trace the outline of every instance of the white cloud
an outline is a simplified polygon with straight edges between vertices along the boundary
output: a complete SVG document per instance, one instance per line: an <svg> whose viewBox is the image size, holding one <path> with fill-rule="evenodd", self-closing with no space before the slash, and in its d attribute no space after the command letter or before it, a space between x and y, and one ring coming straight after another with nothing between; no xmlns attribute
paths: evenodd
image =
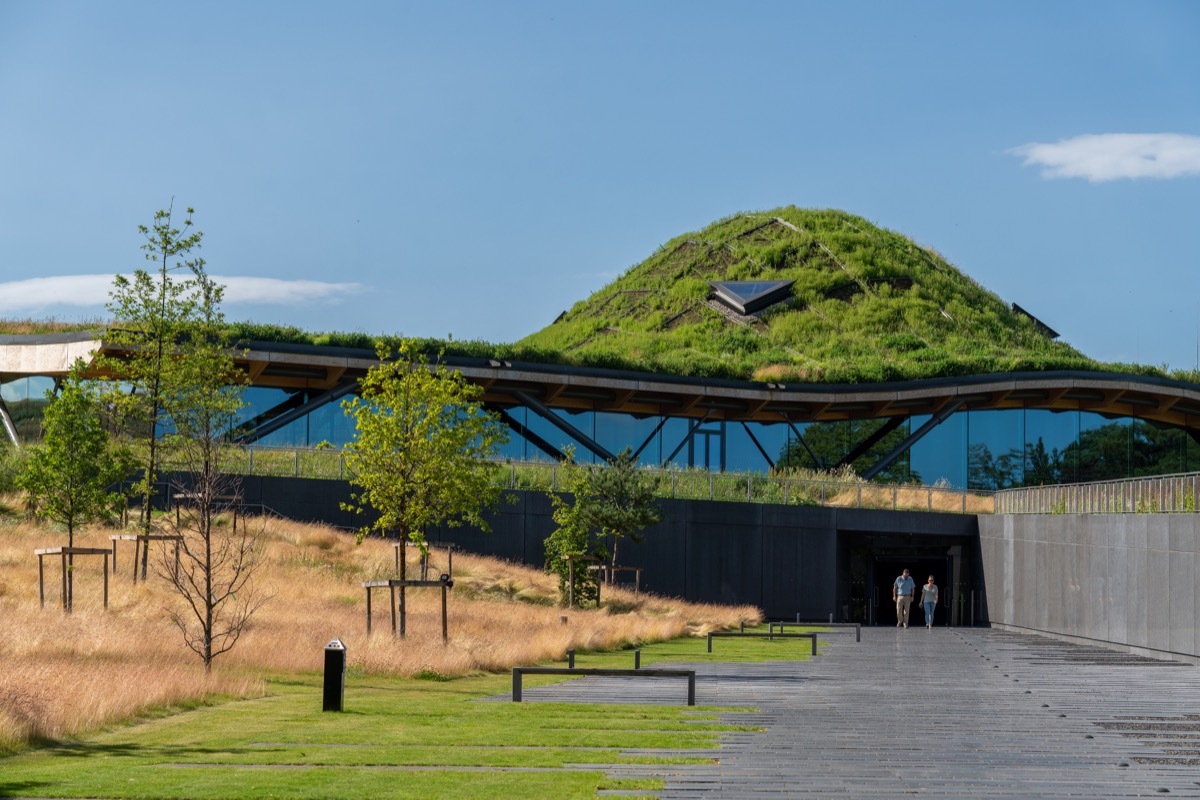
<svg viewBox="0 0 1200 800"><path fill-rule="evenodd" d="M1046 178L1082 178L1092 182L1101 182L1126 178L1130 179L1147 178L1167 179L1200 174L1200 136L1168 133L1150 134L1114 134L1083 135L1050 143L1029 143L1007 151L1023 158L1025 166L1036 165L1043 167L1042 176Z"/></svg>
<svg viewBox="0 0 1200 800"><path fill-rule="evenodd" d="M225 286L224 301L232 303L279 304L286 305L333 299L360 291L363 287L357 283L335 283L307 280L286 280L270 278L212 276L217 283Z"/></svg>
<svg viewBox="0 0 1200 800"><path fill-rule="evenodd" d="M0 314L38 312L49 307L62 306L102 309L108 300L113 278L111 273L47 277L5 282L0 282ZM362 290L362 285L355 283L331 283L319 281L231 276L227 277L212 275L213 280L225 287L224 302L232 304L278 304L291 305L333 299Z"/></svg>

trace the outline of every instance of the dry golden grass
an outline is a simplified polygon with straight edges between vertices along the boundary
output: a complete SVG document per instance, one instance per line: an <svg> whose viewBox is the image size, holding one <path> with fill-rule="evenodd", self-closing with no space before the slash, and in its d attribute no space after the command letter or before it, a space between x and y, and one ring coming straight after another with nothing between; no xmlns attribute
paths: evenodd
<svg viewBox="0 0 1200 800"><path fill-rule="evenodd" d="M371 539L356 547L352 535L322 527L279 520L250 520L265 529L266 554L255 588L272 596L232 651L218 658L209 677L169 621L166 610L175 601L164 580L156 577L134 585L130 579L133 549L129 541L118 544L118 574L110 577L109 610L102 608L102 559L98 556L76 557L74 614L61 611L58 561L46 559L46 608L39 608L36 548L65 544L65 533L0 514L0 750L36 738L67 736L135 716L149 708L198 702L218 694L252 695L265 691L264 673L321 670L325 645L336 636L346 643L350 667L366 673L461 675L565 656L566 649L604 649L762 621L758 608L693 604L605 587L605 609L567 610L555 606L556 577L495 559L455 552L453 562L455 586L449 595L449 643L442 645L439 589L408 589L407 639L391 637L385 592L376 589L374 635L366 636L363 580L393 576L394 550L389 543ZM77 547L109 547L112 529L96 527L76 534ZM446 551L431 552L431 575L446 571ZM418 553L410 547L407 577L418 576Z"/></svg>
<svg viewBox="0 0 1200 800"><path fill-rule="evenodd" d="M862 483L848 486L826 501L826 505L841 507L891 508L893 504L900 509L941 511L955 513L991 513L995 510L993 496L966 493L964 510L964 493L953 490L941 490L924 486L884 485Z"/></svg>

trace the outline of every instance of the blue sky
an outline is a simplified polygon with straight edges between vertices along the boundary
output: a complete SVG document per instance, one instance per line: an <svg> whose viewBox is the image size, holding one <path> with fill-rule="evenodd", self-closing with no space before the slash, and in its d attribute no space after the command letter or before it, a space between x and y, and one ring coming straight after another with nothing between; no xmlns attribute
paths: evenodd
<svg viewBox="0 0 1200 800"><path fill-rule="evenodd" d="M195 208L209 270L229 285L226 316L329 330L511 341L539 328L673 237L732 213L788 205L842 208L933 247L986 287L1032 311L1093 358L1192 368L1200 355L1198 216L1200 204L1200 3L1186 2L652 2L563 3L63 2L8 0L0 4L0 316L100 320L110 275L143 266L136 227L170 202Z"/></svg>

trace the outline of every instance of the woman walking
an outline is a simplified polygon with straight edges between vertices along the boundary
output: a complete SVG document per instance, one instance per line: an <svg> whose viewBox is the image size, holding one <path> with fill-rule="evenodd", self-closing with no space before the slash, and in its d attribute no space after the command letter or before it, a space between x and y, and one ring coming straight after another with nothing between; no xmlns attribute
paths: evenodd
<svg viewBox="0 0 1200 800"><path fill-rule="evenodd" d="M931 629L934 618L934 613L938 600L938 587L934 584L934 575L929 575L928 579L926 584L922 586L922 600L924 608L927 629Z"/></svg>

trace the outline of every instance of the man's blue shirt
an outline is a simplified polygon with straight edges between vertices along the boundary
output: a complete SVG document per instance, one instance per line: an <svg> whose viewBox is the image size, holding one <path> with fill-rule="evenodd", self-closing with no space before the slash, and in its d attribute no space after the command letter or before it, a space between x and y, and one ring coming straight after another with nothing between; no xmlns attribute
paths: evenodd
<svg viewBox="0 0 1200 800"><path fill-rule="evenodd" d="M911 596L915 588L915 583L911 576L904 576L902 575L895 580L894 586L897 598L904 596Z"/></svg>

